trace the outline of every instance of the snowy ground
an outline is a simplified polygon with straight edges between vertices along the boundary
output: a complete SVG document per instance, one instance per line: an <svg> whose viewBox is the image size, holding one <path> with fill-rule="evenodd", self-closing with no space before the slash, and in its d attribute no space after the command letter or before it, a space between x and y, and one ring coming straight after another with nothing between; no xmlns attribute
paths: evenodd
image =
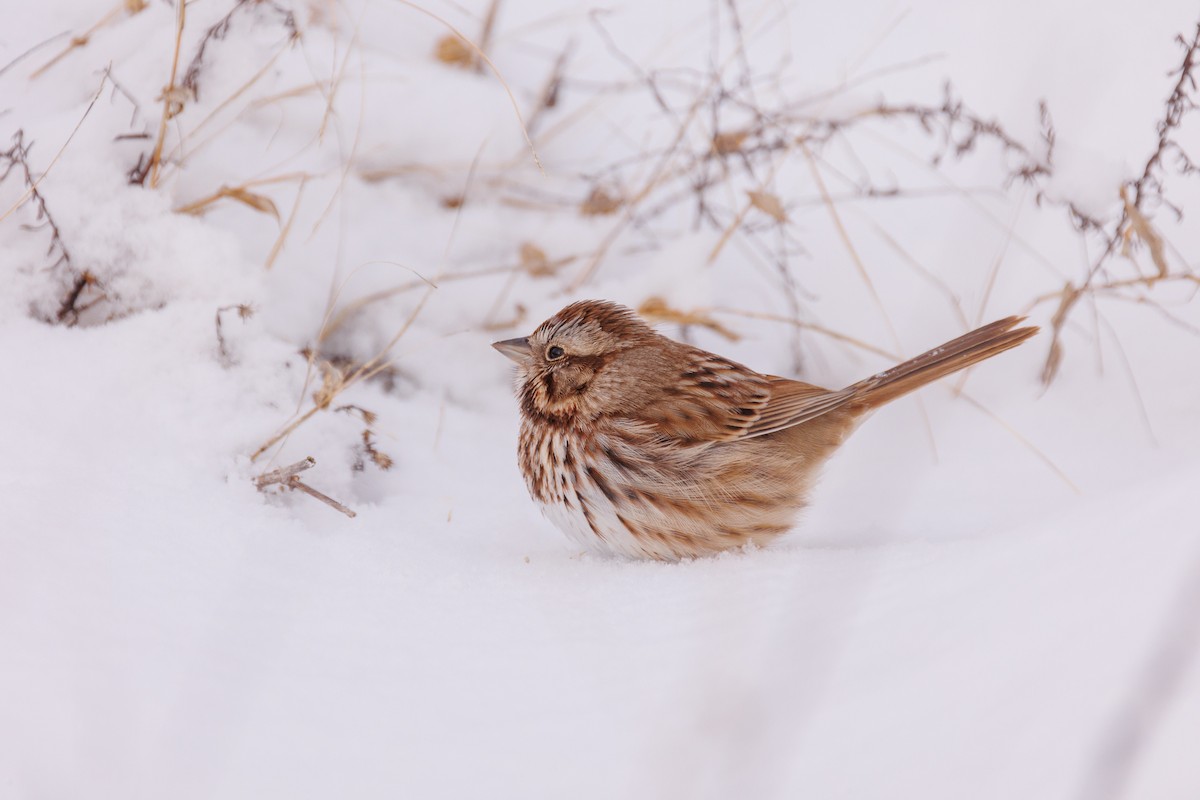
<svg viewBox="0 0 1200 800"><path fill-rule="evenodd" d="M516 411L507 364L486 345L527 331L571 298L606 297L637 305L656 295L678 310L703 309L742 337L734 342L703 326L662 328L770 372L841 386L888 365L888 359L843 340L727 309L802 319L892 354L915 354L986 320L1025 310L1045 327L1058 300L1033 301L1085 276L1101 241L1072 229L1060 201L1110 222L1121 212L1116 190L1146 163L1195 15L1194 3L1161 0L1131 16L1113 2L1082 14L1073 2L791 4L740 2L740 42L727 4L501 4L487 49L529 126L546 175L535 167L503 83L432 57L445 25L401 1L247 3L197 51L232 3L196 0L186 9L177 80L199 65L165 131L161 171L132 186L127 174L155 148L174 51L177 10L163 2L120 4L81 46L53 59L108 12L88 3L52 0L9 9L0 36L0 152L18 131L62 246L38 220L19 166L0 185L0 360L9 375L0 413L0 797L500 797L1193 798L1200 794L1199 602L1200 310L1185 279L1079 303L1063 333L1063 365L1048 389L1039 383L1048 334L972 372L961 398L948 381L876 414L834 459L802 525L779 547L678 564L631 563L575 553L528 501L515 466ZM1054 115L1055 169L1039 207L1035 187L1004 183L1015 158L990 142L931 166L939 141L908 120L874 120L820 144L782 147L751 175L713 172L714 216L737 227L699 223L688 183L653 178L681 126L696 153L712 145L712 109L689 100L713 89L712 77L773 113L846 120L879 104L940 104L946 78L970 107L1040 153L1039 99ZM1171 180L1165 193L1187 216L1147 204L1174 275L1196 268L1200 180ZM371 411L318 411L254 461L251 454L312 405L326 359L345 374L385 351L388 373L347 387L331 403ZM308 482L357 511L353 520L308 497L257 492L253 476L313 455ZM638 214L580 215L596 174L614 194L649 189ZM421 6L479 38L486 4ZM1106 263L1112 281L1154 271L1146 246ZM539 111L539 94L566 47L558 104ZM785 224L747 203L747 188L780 198ZM84 269L98 280L57 323L74 280ZM718 133L749 124L746 108L723 108ZM384 471L362 446L365 429L394 464ZM654 69L666 111L644 80ZM1192 119L1178 139L1200 142ZM771 260L786 252L787 282ZM867 184L902 196L864 196Z"/></svg>

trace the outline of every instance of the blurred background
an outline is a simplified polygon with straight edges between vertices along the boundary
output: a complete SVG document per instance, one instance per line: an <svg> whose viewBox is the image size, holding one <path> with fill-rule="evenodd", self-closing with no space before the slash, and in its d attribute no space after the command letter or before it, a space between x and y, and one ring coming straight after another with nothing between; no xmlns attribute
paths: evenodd
<svg viewBox="0 0 1200 800"><path fill-rule="evenodd" d="M9 376L0 403L0 794L9 797L764 797L1195 798L1200 791L1200 544L1194 498L1200 475L1200 317L1197 245L1200 22L1193 3L1161 0L1132 14L1114 2L864 2L842 6L747 0L615 4L377 0L124 0L111 5L50 0L6 9L0 45L0 351ZM675 564L625 562L576 552L530 503L516 466L517 415L510 366L488 343L526 334L570 300L601 297L628 304L667 333L771 373L841 387L998 317L1026 313L1044 332L1023 347L879 411L834 457L798 530L776 547Z"/></svg>

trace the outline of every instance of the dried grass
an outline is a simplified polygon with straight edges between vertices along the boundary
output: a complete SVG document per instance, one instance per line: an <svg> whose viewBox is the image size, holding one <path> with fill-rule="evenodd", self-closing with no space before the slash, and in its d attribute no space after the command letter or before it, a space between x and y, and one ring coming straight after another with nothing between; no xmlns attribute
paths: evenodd
<svg viewBox="0 0 1200 800"><path fill-rule="evenodd" d="M1164 195L1165 158L1169 154L1176 156L1175 173L1185 177L1199 175L1200 171L1178 137L1184 118L1197 108L1197 79L1195 74L1200 53L1200 22L1189 39L1179 35L1176 40L1184 52L1180 65L1171 74L1177 78L1157 126L1158 138L1154 149L1145 162L1140 176L1120 187L1121 213L1114 223L1098 220L1067 203L1068 212L1079 231L1099 236L1103 247L1081 282L1068 282L1060 292L1034 301L1033 305L1052 299L1059 301L1050 325L1051 343L1042 371L1043 384L1050 385L1056 376L1064 354L1062 335L1066 324L1079 301L1085 297L1094 299L1098 294L1127 287L1153 288L1161 283L1196 282L1198 277L1184 261L1173 271L1166 256L1164 240L1145 211L1146 205L1152 200L1182 216L1182 210L1174 206ZM1155 272L1126 279L1103 279L1112 256L1123 255L1137 265L1132 255L1137 241L1146 247L1156 268ZM1158 306L1151 299L1143 298L1149 305ZM1048 140L1053 141L1052 129Z"/></svg>
<svg viewBox="0 0 1200 800"><path fill-rule="evenodd" d="M156 188L159 181L162 155L169 121L182 112L189 95L188 90L176 83L177 79L183 33L186 22L186 0L176 0L176 14L175 37L169 80L160 97L163 106L154 147L142 177L142 183L148 178L150 188Z"/></svg>
<svg viewBox="0 0 1200 800"><path fill-rule="evenodd" d="M77 49L87 46L98 31L122 17L131 17L136 15L146 8L147 4L146 0L122 0L107 12L94 24L83 33L72 35L67 46L47 62L30 74L30 79L37 79Z"/></svg>
<svg viewBox="0 0 1200 800"><path fill-rule="evenodd" d="M221 199L231 199L261 213L270 215L279 223L280 216L274 201L264 195L252 192L244 185L235 187L222 186L213 194L175 209L177 213L196 215L201 215Z"/></svg>
<svg viewBox="0 0 1200 800"><path fill-rule="evenodd" d="M28 201L33 201L38 229L44 227L50 231L50 241L46 256L53 259L46 269L59 273L59 278L66 286L53 321L71 326L77 324L81 313L108 298L96 277L90 270L74 264L61 230L55 220L40 189L42 183L57 163L91 112L109 80L109 75L106 70L96 91L76 125L40 175L36 179L29 161L30 144L25 143L23 130L18 130L9 151L0 153L0 165L4 165L0 177L0 183L17 167L21 170L26 187L15 203L0 217L0 224ZM84 295L90 290L96 295L86 299Z"/></svg>
<svg viewBox="0 0 1200 800"><path fill-rule="evenodd" d="M685 327L696 326L708 329L732 342L736 342L741 338L739 334L717 320L711 313L701 309L685 311L671 307L662 297L650 296L637 309L638 314L652 323L671 323Z"/></svg>
<svg viewBox="0 0 1200 800"><path fill-rule="evenodd" d="M445 27L474 53L482 63L486 64L489 69L501 84L509 99L532 158L539 171L544 175L542 163L520 110L516 97L507 81L480 45L475 43L444 18L408 0L394 0L397 2L433 19Z"/></svg>

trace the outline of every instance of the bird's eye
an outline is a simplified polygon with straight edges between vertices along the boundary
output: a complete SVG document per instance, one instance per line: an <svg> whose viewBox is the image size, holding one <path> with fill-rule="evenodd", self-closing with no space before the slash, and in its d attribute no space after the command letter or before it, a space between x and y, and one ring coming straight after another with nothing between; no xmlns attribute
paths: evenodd
<svg viewBox="0 0 1200 800"><path fill-rule="evenodd" d="M562 347L555 345L551 345L546 352L546 356L548 360L557 360L561 358L566 354Z"/></svg>

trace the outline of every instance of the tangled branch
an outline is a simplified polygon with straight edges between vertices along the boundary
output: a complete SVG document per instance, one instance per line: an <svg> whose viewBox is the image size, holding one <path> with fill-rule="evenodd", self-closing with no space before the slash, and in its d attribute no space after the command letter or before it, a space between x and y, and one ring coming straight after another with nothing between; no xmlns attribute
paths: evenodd
<svg viewBox="0 0 1200 800"><path fill-rule="evenodd" d="M63 275L67 288L55 314L55 321L71 326L77 324L80 313L104 298L104 294L84 302L85 291L98 287L97 279L87 270L80 270L75 267L70 251L40 189L31 169L28 158L32 145L25 142L23 130L18 130L14 136L12 146L6 151L0 151L0 184L15 170L19 170L27 187L27 201L33 204L36 224L24 226L29 230L49 230L49 242L45 255L50 261L46 269Z"/></svg>

